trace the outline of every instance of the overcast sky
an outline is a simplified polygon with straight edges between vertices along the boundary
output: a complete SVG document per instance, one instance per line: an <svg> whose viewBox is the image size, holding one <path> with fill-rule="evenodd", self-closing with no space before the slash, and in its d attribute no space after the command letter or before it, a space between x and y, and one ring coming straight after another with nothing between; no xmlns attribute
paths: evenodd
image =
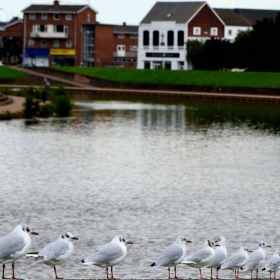
<svg viewBox="0 0 280 280"><path fill-rule="evenodd" d="M106 24L121 24L125 22L130 25L138 25L156 2L185 2L180 0L169 1L165 0L155 1L157 0L60 0L60 3L64 5L83 4L89 4L94 10L98 12L97 17L97 21ZM214 8L242 8L265 9L273 9L280 10L280 0L207 0L209 5ZM22 14L21 11L32 4L53 4L53 0L0 0L0 21L7 21L16 16L22 18ZM198 1L200 0L193 0Z"/></svg>

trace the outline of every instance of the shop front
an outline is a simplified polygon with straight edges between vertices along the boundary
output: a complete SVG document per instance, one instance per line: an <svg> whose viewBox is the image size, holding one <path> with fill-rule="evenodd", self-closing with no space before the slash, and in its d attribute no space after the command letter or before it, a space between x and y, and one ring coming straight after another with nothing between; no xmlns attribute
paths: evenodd
<svg viewBox="0 0 280 280"><path fill-rule="evenodd" d="M51 65L54 66L75 66L75 57L76 53L75 49L50 49Z"/></svg>

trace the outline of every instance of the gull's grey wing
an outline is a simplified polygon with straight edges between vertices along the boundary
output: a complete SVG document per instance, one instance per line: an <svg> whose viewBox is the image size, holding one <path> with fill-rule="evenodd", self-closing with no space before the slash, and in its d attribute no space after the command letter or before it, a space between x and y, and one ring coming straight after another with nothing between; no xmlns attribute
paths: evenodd
<svg viewBox="0 0 280 280"><path fill-rule="evenodd" d="M231 255L227 261L220 267L223 268L228 268L232 267L237 266L240 264L242 264L245 260L246 258L244 254L240 253L236 253L236 254Z"/></svg>
<svg viewBox="0 0 280 280"><path fill-rule="evenodd" d="M265 267L267 270L271 270L275 271L279 269L280 264L280 260L279 256L274 256L274 255L270 258L269 258L265 266Z"/></svg>
<svg viewBox="0 0 280 280"><path fill-rule="evenodd" d="M91 262L101 264L108 264L112 261L119 258L123 255L123 251L121 247L113 243L108 243L104 245L103 245L96 249L97 250L85 258L84 262Z"/></svg>
<svg viewBox="0 0 280 280"><path fill-rule="evenodd" d="M211 252L207 249L202 249L195 252L195 253L183 261L187 261L195 263L199 263L204 260L204 259L209 257L211 254Z"/></svg>
<svg viewBox="0 0 280 280"><path fill-rule="evenodd" d="M156 261L155 264L156 265L162 266L174 264L177 260L183 256L183 248L180 246L176 244L172 244L165 249L163 251Z"/></svg>
<svg viewBox="0 0 280 280"><path fill-rule="evenodd" d="M61 239L59 239L55 241L48 244L38 253L38 257L41 258L43 258L45 260L57 260L68 251L71 250L69 242L67 242Z"/></svg>
<svg viewBox="0 0 280 280"><path fill-rule="evenodd" d="M12 232L0 238L0 261L4 261L10 259L11 256L17 252L22 250L26 244L21 236L13 232Z"/></svg>
<svg viewBox="0 0 280 280"><path fill-rule="evenodd" d="M263 256L261 252L255 251L254 253L250 255L250 257L249 261L244 268L247 269L253 269L259 267L263 265L264 260Z"/></svg>

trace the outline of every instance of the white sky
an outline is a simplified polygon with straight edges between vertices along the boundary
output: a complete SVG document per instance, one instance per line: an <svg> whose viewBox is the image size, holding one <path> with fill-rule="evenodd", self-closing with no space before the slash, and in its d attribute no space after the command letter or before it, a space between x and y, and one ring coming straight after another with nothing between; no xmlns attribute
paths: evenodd
<svg viewBox="0 0 280 280"><path fill-rule="evenodd" d="M168 2L185 2L181 0L114 0L60 0L61 5L86 4L90 4L91 7L98 12L97 19L100 23L109 24L121 24L125 22L129 25L138 25L157 1ZM207 0L209 5L214 8L242 8L265 9L271 9L280 10L280 0ZM22 18L22 15L21 11L32 4L53 4L53 0L0 0L0 21L7 21L16 16ZM204 1L202 0L192 0L195 1Z"/></svg>

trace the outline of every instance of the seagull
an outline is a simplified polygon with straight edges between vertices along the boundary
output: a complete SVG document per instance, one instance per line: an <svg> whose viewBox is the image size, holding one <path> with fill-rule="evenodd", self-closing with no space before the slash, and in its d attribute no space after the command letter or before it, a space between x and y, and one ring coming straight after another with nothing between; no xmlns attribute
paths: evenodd
<svg viewBox="0 0 280 280"><path fill-rule="evenodd" d="M170 279L170 267L174 266L175 277L173 278L178 278L176 274L176 265L181 263L181 261L185 258L186 252L186 247L187 243L193 243L184 237L179 235L176 239L175 242L163 250L161 254L155 262L150 265L153 266L159 266L168 267L168 279Z"/></svg>
<svg viewBox="0 0 280 280"><path fill-rule="evenodd" d="M223 269L235 270L235 278L238 279L239 277L239 269L246 265L247 264L249 260L249 256L248 252L250 252L247 247L241 247L238 252L237 252L233 254L222 264L220 268Z"/></svg>
<svg viewBox="0 0 280 280"><path fill-rule="evenodd" d="M31 230L28 226L23 224L20 224L15 227L13 231L8 234L4 236L0 237L0 263L3 263L2 279L10 279L5 277L4 273L5 269L5 264L12 263L12 279L15 279L14 262L24 256L29 249L31 245L31 240L30 235L38 235L38 233Z"/></svg>
<svg viewBox="0 0 280 280"><path fill-rule="evenodd" d="M121 236L118 235L113 238L111 242L108 243L97 248L92 254L88 255L85 259L81 261L84 265L95 265L104 268L106 268L106 274L107 278L109 278L108 271L108 267L111 267L111 276L112 280L114 278L113 271L113 266L114 266L120 263L126 257L127 253L127 249L126 245L131 244L133 244L133 242L127 241Z"/></svg>
<svg viewBox="0 0 280 280"><path fill-rule="evenodd" d="M214 242L210 240L206 240L204 244L203 248L195 252L190 256L186 258L180 263L185 264L195 268L199 268L200 275L200 279L203 279L201 268L204 267L208 266L214 259L215 257L215 251L213 247L215 246L215 243Z"/></svg>
<svg viewBox="0 0 280 280"><path fill-rule="evenodd" d="M212 278L212 269L215 268L216 268L216 279L219 279L218 275L218 271L223 263L226 261L227 257L226 240L224 236L219 236L215 243L219 245L215 250L215 257L213 261L207 267L207 268L211 268L211 280Z"/></svg>
<svg viewBox="0 0 280 280"><path fill-rule="evenodd" d="M42 263L53 266L56 278L57 279L62 279L57 276L56 267L56 265L59 265L64 263L67 262L73 253L74 247L72 242L70 241L75 240L79 240L78 238L73 236L70 232L66 232L59 235L58 239L53 242L50 243L43 247L44 248L37 253L31 253L25 254L26 258L38 260L38 263Z"/></svg>
<svg viewBox="0 0 280 280"><path fill-rule="evenodd" d="M274 272L274 279L276 279L276 273L280 268L280 258L279 253L274 253L267 261L264 268L263 267L262 271L266 271L270 272L270 280L271 278L271 273Z"/></svg>
<svg viewBox="0 0 280 280"><path fill-rule="evenodd" d="M265 242L261 241L259 243L259 248L253 251L249 258L249 262L243 267L244 271L249 270L251 271L251 278L252 280L252 276L253 270L256 270L256 279L258 279L258 270L264 265L265 261L266 254L265 250L268 246L270 248L272 247Z"/></svg>

